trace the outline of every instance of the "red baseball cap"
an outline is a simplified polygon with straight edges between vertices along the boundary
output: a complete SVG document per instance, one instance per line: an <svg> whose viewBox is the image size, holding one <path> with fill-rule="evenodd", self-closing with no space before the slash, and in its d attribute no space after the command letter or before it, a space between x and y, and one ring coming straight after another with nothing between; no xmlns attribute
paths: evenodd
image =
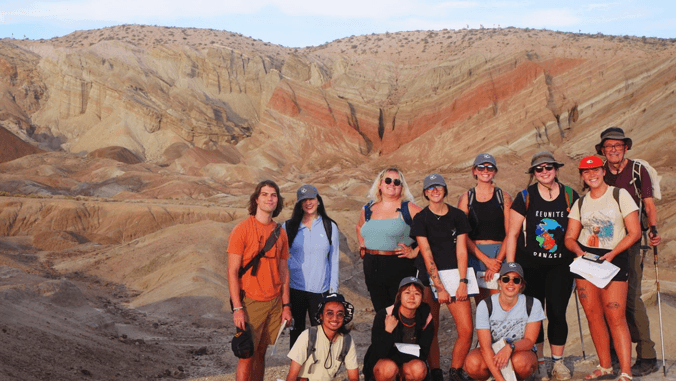
<svg viewBox="0 0 676 381"><path fill-rule="evenodd" d="M596 156L590 156L583 158L580 162L578 168L581 169L590 169L602 167L604 166L604 164L603 160Z"/></svg>

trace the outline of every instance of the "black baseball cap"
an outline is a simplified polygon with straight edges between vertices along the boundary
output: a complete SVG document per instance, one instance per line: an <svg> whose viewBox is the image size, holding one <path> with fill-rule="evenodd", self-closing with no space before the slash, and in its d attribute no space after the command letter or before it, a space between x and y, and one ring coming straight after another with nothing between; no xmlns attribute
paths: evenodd
<svg viewBox="0 0 676 381"><path fill-rule="evenodd" d="M254 345L252 336L251 327L249 323L245 323L245 330L241 330L238 326L237 331L232 340L232 349L235 356L239 358L246 359L252 357L254 352Z"/></svg>

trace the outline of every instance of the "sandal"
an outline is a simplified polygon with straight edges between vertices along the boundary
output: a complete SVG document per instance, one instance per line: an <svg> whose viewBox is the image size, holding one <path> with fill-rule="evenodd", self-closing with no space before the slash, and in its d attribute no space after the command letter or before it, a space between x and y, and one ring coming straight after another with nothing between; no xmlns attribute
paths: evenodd
<svg viewBox="0 0 676 381"><path fill-rule="evenodd" d="M592 380L596 379L600 380L604 379L608 379L612 378L613 374L613 369L612 367L608 368L604 368L599 365L598 364L597 368L585 377L585 380ZM631 381L629 380L623 380L626 381Z"/></svg>
<svg viewBox="0 0 676 381"><path fill-rule="evenodd" d="M618 381L632 381L633 379L634 378L630 375L626 373L621 373L617 380Z"/></svg>

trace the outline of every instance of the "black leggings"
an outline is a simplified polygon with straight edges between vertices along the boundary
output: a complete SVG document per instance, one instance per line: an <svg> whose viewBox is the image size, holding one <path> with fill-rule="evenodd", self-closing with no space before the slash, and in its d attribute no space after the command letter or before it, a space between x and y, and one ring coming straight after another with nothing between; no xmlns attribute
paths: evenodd
<svg viewBox="0 0 676 381"><path fill-rule="evenodd" d="M394 304L395 299L399 284L403 278L410 276L416 276L417 270L413 259L404 258L400 258L395 255L377 255L365 254L363 261L363 265L366 283L375 312Z"/></svg>
<svg viewBox="0 0 676 381"><path fill-rule="evenodd" d="M551 345L565 345L567 339L568 329L566 317L566 312L569 300L571 296L574 279L568 264L563 264L559 265L551 266L530 267L524 268L524 274L527 286L524 294L537 298L545 309L548 322L547 329L547 335ZM536 343L544 343L544 330L541 328Z"/></svg>
<svg viewBox="0 0 676 381"><path fill-rule="evenodd" d="M325 294L328 294L328 291L324 293L313 293L291 288L290 293L291 311L293 319L293 325L290 334L290 348L292 348L300 334L305 330L306 324L306 314L309 314L311 326L315 326L319 324L316 320L316 315L319 309L319 305L322 301Z"/></svg>

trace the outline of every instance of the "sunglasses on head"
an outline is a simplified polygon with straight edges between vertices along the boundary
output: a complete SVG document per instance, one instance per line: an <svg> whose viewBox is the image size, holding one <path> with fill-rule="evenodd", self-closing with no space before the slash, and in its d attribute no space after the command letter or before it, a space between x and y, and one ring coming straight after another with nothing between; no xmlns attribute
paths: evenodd
<svg viewBox="0 0 676 381"><path fill-rule="evenodd" d="M535 172L540 173L544 171L545 170L550 171L555 169L555 166L552 164L545 164L547 165L536 166L534 169Z"/></svg>
<svg viewBox="0 0 676 381"><path fill-rule="evenodd" d="M481 172L482 171L486 170L490 172L494 172L496 171L496 167L490 164L484 165L485 164L481 164L476 166L476 169Z"/></svg>
<svg viewBox="0 0 676 381"><path fill-rule="evenodd" d="M521 283L522 279L523 278L518 277L514 277L504 276L501 279L502 283L508 283L511 279L515 285L519 285Z"/></svg>
<svg viewBox="0 0 676 381"><path fill-rule="evenodd" d="M392 183L393 181L395 186L400 186L401 184L401 180L399 179L393 179L388 177L384 179L384 182L388 185Z"/></svg>

